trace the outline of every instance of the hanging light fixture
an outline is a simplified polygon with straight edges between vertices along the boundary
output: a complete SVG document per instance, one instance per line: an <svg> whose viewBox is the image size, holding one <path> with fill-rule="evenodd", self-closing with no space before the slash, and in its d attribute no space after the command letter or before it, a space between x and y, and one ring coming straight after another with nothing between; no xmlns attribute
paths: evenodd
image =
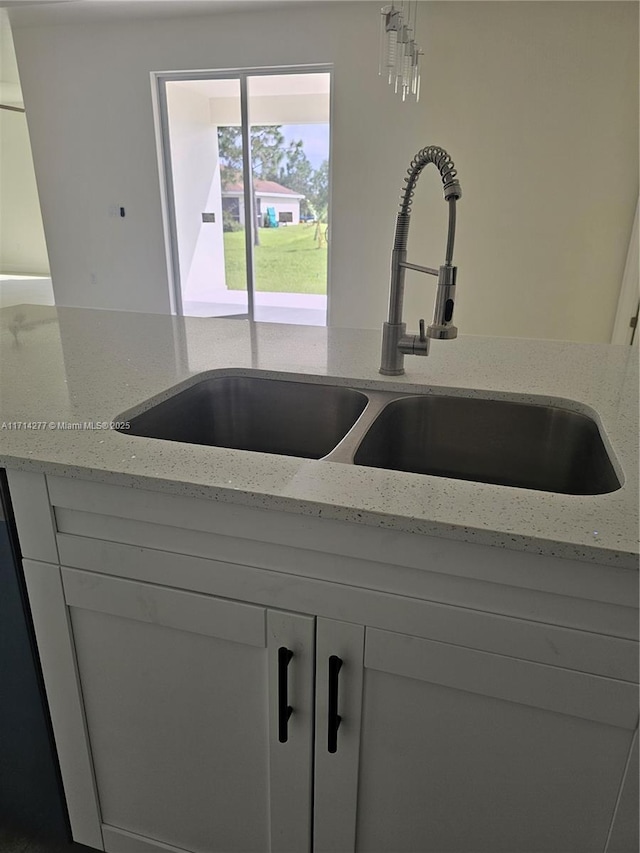
<svg viewBox="0 0 640 853"><path fill-rule="evenodd" d="M389 84L394 86L395 92L401 94L403 102L411 95L418 101L420 92L420 58L423 52L415 39L418 0L406 3L406 12L404 0L400 4L392 3L383 7L381 13L379 56L379 75L387 76Z"/></svg>

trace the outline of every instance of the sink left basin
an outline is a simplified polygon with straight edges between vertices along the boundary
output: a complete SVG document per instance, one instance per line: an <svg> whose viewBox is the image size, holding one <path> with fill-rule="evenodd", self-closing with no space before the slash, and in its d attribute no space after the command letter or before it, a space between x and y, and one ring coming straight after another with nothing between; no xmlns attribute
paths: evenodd
<svg viewBox="0 0 640 853"><path fill-rule="evenodd" d="M320 384L241 376L225 376L206 379L197 383L130 419L130 427L125 434L196 444L254 451L316 459L326 456L343 438L363 412L368 402L366 395L352 389Z"/></svg>

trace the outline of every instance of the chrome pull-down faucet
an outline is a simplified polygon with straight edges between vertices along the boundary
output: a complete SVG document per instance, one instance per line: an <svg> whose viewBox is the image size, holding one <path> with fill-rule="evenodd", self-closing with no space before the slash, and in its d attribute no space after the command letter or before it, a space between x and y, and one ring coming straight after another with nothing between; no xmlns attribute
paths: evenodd
<svg viewBox="0 0 640 853"><path fill-rule="evenodd" d="M455 167L448 153L437 146L428 146L419 151L411 162L401 195L400 209L397 215L394 243L391 262L391 273L388 321L383 324L382 350L380 373L387 375L399 375L404 373L404 354L427 356L429 351L429 339L454 339L457 335L457 328L452 324L457 269L452 263L455 236L456 214L456 203L462 194ZM407 246L412 201L417 181L424 167L430 163L435 164L441 174L444 190L444 197L449 207L449 223L445 262L438 270L406 262ZM405 269L415 270L438 277L437 293L432 324L425 330L424 320L420 320L420 333L416 335L406 335L406 324L402 321Z"/></svg>

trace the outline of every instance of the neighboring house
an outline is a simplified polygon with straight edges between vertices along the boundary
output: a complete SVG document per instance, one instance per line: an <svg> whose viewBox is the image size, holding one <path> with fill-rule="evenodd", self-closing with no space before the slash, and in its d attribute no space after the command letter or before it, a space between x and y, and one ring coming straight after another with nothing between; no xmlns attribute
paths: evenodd
<svg viewBox="0 0 640 853"><path fill-rule="evenodd" d="M258 179L254 179L254 188L256 200L256 211L259 225L263 225L268 208L274 208L276 217L279 223L300 224L300 203L305 196L283 186L277 182ZM231 184L227 184L222 190L222 211L230 213L239 224L245 225L244 200L244 188L242 182L238 182Z"/></svg>

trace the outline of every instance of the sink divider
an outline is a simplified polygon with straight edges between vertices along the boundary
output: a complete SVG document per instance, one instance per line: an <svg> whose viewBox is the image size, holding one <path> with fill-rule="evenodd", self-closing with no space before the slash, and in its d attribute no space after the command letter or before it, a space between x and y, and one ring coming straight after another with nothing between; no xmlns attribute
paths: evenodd
<svg viewBox="0 0 640 853"><path fill-rule="evenodd" d="M335 448L319 460L352 464L359 446L368 430L385 407L394 401L414 394L368 390L364 390L360 388L353 388L368 397L368 402L364 410L351 428Z"/></svg>

